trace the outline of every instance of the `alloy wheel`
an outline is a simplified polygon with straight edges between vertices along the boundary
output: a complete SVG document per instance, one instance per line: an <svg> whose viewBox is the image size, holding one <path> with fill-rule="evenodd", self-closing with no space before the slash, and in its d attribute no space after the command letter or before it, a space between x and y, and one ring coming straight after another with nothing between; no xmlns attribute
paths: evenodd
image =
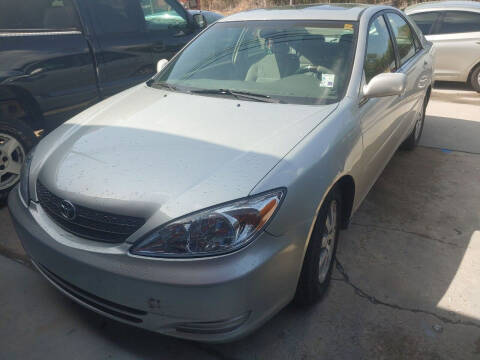
<svg viewBox="0 0 480 360"><path fill-rule="evenodd" d="M337 237L337 201L333 200L330 204L327 214L325 222L324 232L322 236L321 243L320 255L319 260L319 272L318 279L321 284L326 280L330 267L332 261L335 248L335 244Z"/></svg>
<svg viewBox="0 0 480 360"><path fill-rule="evenodd" d="M25 150L21 143L17 139L10 135L4 133L0 133L0 191L8 188L15 184L19 179L22 166L25 159Z"/></svg>

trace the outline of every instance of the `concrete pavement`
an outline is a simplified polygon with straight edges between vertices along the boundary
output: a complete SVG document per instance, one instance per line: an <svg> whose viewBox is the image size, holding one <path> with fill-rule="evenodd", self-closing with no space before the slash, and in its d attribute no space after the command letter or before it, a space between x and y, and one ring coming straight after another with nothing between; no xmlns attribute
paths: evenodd
<svg viewBox="0 0 480 360"><path fill-rule="evenodd" d="M446 148L451 150L455 150L480 154L480 95L472 91L466 90L463 84L458 84L450 85L447 83L442 83L440 88L433 92L431 98L431 105L428 109L428 116L426 120L424 135L421 144L427 146Z"/></svg>
<svg viewBox="0 0 480 360"><path fill-rule="evenodd" d="M301 310L288 306L258 331L245 339L232 344L206 345L173 339L107 320L78 306L58 293L36 272L22 264L25 255L12 230L6 208L0 210L0 359L154 359L480 359L480 172L480 123L476 120L480 96L470 91L441 89L433 93L424 132L423 145L413 152L397 152L353 219L350 229L341 234L334 280L324 301L308 310Z"/></svg>

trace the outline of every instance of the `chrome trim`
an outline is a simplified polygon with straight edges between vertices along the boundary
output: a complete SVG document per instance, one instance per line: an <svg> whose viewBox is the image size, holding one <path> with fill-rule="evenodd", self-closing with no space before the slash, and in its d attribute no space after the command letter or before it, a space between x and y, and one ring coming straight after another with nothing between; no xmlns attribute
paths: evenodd
<svg viewBox="0 0 480 360"><path fill-rule="evenodd" d="M40 32L0 32L0 37L11 37L32 36L47 36L66 35L78 35L83 33L80 31L46 31L42 32L38 31Z"/></svg>

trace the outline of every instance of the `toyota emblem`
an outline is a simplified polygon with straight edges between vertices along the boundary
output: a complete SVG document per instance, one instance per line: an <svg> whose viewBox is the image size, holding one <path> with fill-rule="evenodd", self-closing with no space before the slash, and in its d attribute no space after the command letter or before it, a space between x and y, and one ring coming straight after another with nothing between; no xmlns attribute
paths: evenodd
<svg viewBox="0 0 480 360"><path fill-rule="evenodd" d="M61 209L61 214L65 219L70 220L70 221L75 219L76 217L76 209L75 207L70 201L66 200L62 200L61 205L60 203Z"/></svg>

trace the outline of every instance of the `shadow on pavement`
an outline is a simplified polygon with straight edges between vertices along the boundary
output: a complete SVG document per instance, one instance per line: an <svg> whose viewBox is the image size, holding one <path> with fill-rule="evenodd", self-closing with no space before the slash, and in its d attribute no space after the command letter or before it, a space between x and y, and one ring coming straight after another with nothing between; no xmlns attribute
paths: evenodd
<svg viewBox="0 0 480 360"><path fill-rule="evenodd" d="M461 82L454 82L440 81L436 81L434 85L434 89L455 90L469 91L473 91L473 90L469 84Z"/></svg>
<svg viewBox="0 0 480 360"><path fill-rule="evenodd" d="M424 146L438 148L444 150L469 152L475 154L480 154L480 121L473 121L447 117L427 115L425 119L424 130L424 134L419 143Z"/></svg>

